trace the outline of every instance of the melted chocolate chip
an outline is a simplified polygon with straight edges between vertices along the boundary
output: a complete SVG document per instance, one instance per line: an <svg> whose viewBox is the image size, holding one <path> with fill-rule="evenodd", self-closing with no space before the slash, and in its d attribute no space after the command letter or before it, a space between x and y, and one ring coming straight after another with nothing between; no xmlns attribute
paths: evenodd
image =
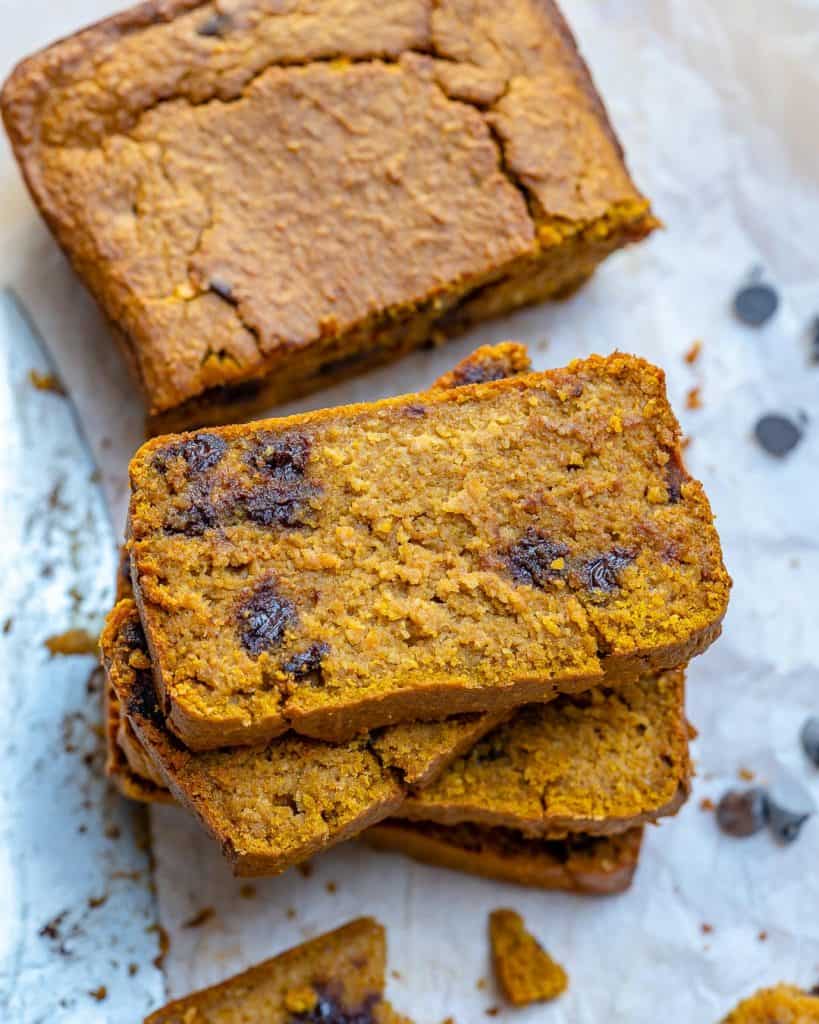
<svg viewBox="0 0 819 1024"><path fill-rule="evenodd" d="M291 1021L295 1024L349 1024L374 1024L373 1008L380 1002L380 997L376 995L367 996L360 1008L351 1010L343 1008L339 1002L329 996L321 994L315 1006L311 1010L292 1016Z"/></svg>
<svg viewBox="0 0 819 1024"><path fill-rule="evenodd" d="M634 561L634 554L623 549L615 548L611 552L592 559L583 564L580 570L580 575L584 585L587 589L611 592L619 587L619 573Z"/></svg>
<svg viewBox="0 0 819 1024"><path fill-rule="evenodd" d="M151 672L147 670L138 670L135 675L134 685L128 700L128 714L141 718L159 727L164 729L164 719L159 705Z"/></svg>
<svg viewBox="0 0 819 1024"><path fill-rule="evenodd" d="M451 387L460 387L500 380L509 376L509 367L503 361L492 359L488 359L477 362L470 362L465 365L457 367L453 370L451 378L452 382Z"/></svg>
<svg viewBox="0 0 819 1024"><path fill-rule="evenodd" d="M120 635L126 646L132 651L137 650L147 654L147 643L141 622L129 620L122 625Z"/></svg>
<svg viewBox="0 0 819 1024"><path fill-rule="evenodd" d="M666 487L668 494L669 503L674 504L679 503L682 497L682 486L689 480L689 476L676 454L672 454L670 459L665 468Z"/></svg>
<svg viewBox="0 0 819 1024"><path fill-rule="evenodd" d="M271 579L265 579L242 601L237 610L238 630L241 643L251 657L256 658L281 643L287 628L297 620L296 610L292 603L278 593L275 582Z"/></svg>
<svg viewBox="0 0 819 1024"><path fill-rule="evenodd" d="M293 527L304 525L309 507L307 499L317 493L314 488L303 486L296 486L289 488L285 486L268 485L256 489L245 495L241 504L249 520L259 525L269 527L274 526Z"/></svg>
<svg viewBox="0 0 819 1024"><path fill-rule="evenodd" d="M778 457L782 457L789 453L799 442L802 437L802 431L799 426L790 419L784 416L776 414L769 414L760 418L755 425L754 432L757 441L768 453Z"/></svg>
<svg viewBox="0 0 819 1024"><path fill-rule="evenodd" d="M552 563L568 554L568 546L547 537L535 528L528 528L522 538L505 552L504 557L513 578L516 582L540 588L544 587L547 580L559 577L564 570L552 568Z"/></svg>
<svg viewBox="0 0 819 1024"><path fill-rule="evenodd" d="M232 27L232 18L227 14L215 13L199 25L196 31L198 35L205 37L216 37L223 38Z"/></svg>
<svg viewBox="0 0 819 1024"><path fill-rule="evenodd" d="M725 793L717 805L716 816L717 823L722 832L737 838L745 838L758 833L766 824L768 815L767 798L764 790L757 786L743 791L731 789Z"/></svg>
<svg viewBox="0 0 819 1024"><path fill-rule="evenodd" d="M194 480L186 490L187 504L182 508L172 508L167 512L163 524L163 529L167 534L194 537L202 536L206 530L215 526L219 519L217 510L211 499L209 487L198 480Z"/></svg>
<svg viewBox="0 0 819 1024"><path fill-rule="evenodd" d="M161 472L165 472L170 461L181 456L186 462L189 474L197 475L203 473L212 468L223 458L227 450L227 444L224 439L217 435L208 433L200 433L170 445L156 454L153 461L155 468Z"/></svg>
<svg viewBox="0 0 819 1024"><path fill-rule="evenodd" d="M323 658L330 650L330 646L324 642L311 644L305 651L295 655L282 666L284 671L294 676L295 680L303 680L311 676L319 676L321 671Z"/></svg>
<svg viewBox="0 0 819 1024"><path fill-rule="evenodd" d="M309 459L311 446L310 441L306 436L297 433L279 434L262 430L256 437L246 456L247 463L263 475L272 477L278 481L292 482L304 477Z"/></svg>

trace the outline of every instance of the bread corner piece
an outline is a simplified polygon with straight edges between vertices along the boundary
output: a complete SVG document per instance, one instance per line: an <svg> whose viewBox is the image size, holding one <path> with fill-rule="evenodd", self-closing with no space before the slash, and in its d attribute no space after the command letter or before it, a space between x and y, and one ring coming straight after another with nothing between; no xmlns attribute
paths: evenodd
<svg viewBox="0 0 819 1024"><path fill-rule="evenodd" d="M362 918L283 953L221 983L171 1003L147 1017L145 1024L220 1024L228 1020L257 1021L370 1021L374 1024L412 1024L408 1019L397 1014L383 997L385 984L386 940L384 927L372 918Z"/></svg>
<svg viewBox="0 0 819 1024"><path fill-rule="evenodd" d="M536 1002L552 1001L568 988L568 976L562 966L555 961L528 931L520 914L511 909L499 909L492 912L489 919L489 931L493 968L497 981L507 1000L514 1006L526 1006Z"/></svg>
<svg viewBox="0 0 819 1024"><path fill-rule="evenodd" d="M377 6L366 0L324 5L319 15L306 0L277 6L251 0L228 15L176 0L141 5L55 44L18 65L3 88L1 112L18 162L37 207L109 319L146 401L155 432L240 419L261 408L322 387L523 304L564 296L588 278L608 253L647 236L659 223L627 172L620 145L569 29L552 0L401 0Z"/></svg>
<svg viewBox="0 0 819 1024"><path fill-rule="evenodd" d="M819 1024L819 988L808 992L791 985L782 983L771 987L762 989L740 1002L722 1021L721 1024Z"/></svg>

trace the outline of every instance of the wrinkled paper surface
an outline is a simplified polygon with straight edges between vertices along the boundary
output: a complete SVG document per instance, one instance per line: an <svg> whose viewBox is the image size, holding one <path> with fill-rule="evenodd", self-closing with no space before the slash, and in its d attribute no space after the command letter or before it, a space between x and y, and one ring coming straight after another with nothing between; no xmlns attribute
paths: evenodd
<svg viewBox="0 0 819 1024"><path fill-rule="evenodd" d="M572 977L568 994L552 1006L514 1012L502 1008L495 1020L574 1022L714 1021L739 998L761 985L783 979L809 986L819 981L819 819L813 819L793 846L780 848L765 834L741 842L723 838L699 802L737 783L740 768L765 772L776 759L819 795L819 775L799 750L798 731L806 714L819 712L816 581L819 577L819 367L809 366L807 326L819 312L819 146L819 4L814 0L564 0L563 4L625 146L634 178L652 199L667 228L645 244L611 259L582 292L568 303L527 310L449 345L287 407L289 411L421 389L479 343L513 337L530 343L536 367L560 366L575 356L619 348L646 356L666 369L670 394L691 442L687 459L712 500L735 587L723 638L690 671L689 714L701 734L694 747L698 775L693 798L678 818L648 832L636 881L629 894L605 900L584 899L496 884L347 845L316 860L309 879L296 872L246 888L230 877L215 847L174 807L152 812L160 915L171 941L165 967L169 995L179 996L361 913L373 913L389 927L392 999L421 1024L435 1024L450 1014L461 1024L483 1019L486 1008L502 1004L489 975L485 917L497 905L515 906ZM124 520L127 458L140 440L142 413L104 324L33 211L5 147L2 152L2 273L23 295L76 401L100 466L117 526ZM3 68L24 53L115 8L102 0L58 5L49 0L4 0ZM733 292L757 263L778 286L783 302L775 319L758 331L738 324L729 310ZM756 418L769 410L810 417L803 443L784 461L767 456L751 439ZM199 929L182 926L205 906L216 914ZM682 358L695 339L702 339L702 356L691 366ZM686 394L700 386L702 409L686 410ZM127 1007L108 1005L110 1021L129 1020Z"/></svg>

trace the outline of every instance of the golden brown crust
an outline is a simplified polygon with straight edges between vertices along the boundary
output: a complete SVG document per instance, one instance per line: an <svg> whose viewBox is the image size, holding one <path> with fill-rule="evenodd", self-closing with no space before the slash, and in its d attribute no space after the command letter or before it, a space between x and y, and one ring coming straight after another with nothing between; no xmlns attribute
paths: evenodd
<svg viewBox="0 0 819 1024"><path fill-rule="evenodd" d="M3 117L30 191L58 239L117 330L158 423L213 422L236 402L244 413L256 402L289 398L421 344L437 331L451 334L466 322L562 292L614 248L643 237L656 225L646 201L631 184L607 116L558 9L544 0L446 0L399 0L377 10L366 0L328 0L319 19L299 0L283 9L265 0L247 0L225 16L214 4L173 1L143 5L65 40L20 64L3 89ZM242 388L260 389L250 400Z"/></svg>
<svg viewBox="0 0 819 1024"><path fill-rule="evenodd" d="M158 438L142 447L131 465L132 497L129 523L136 596L151 649L157 688L171 726L191 749L265 741L290 729L335 742L388 723L502 709L600 685L617 685L685 663L717 638L730 587L706 497L682 467L678 425L667 403L662 372L639 359L618 354L579 361L562 370L216 430L209 434ZM286 667L313 651L317 666L308 686Z"/></svg>
<svg viewBox="0 0 819 1024"><path fill-rule="evenodd" d="M374 1024L412 1024L397 1015L383 998L386 960L386 939L383 927L371 918L362 918L289 950L221 983L171 1003L147 1017L145 1024L219 1024L228 1020L264 1021L268 1024L287 1024L315 1011L322 1013L321 1019L346 1019L370 1014Z"/></svg>
<svg viewBox="0 0 819 1024"><path fill-rule="evenodd" d="M390 819L370 829L361 836L362 841L377 849L400 852L422 862L495 879L548 890L561 890L592 895L608 895L625 891L630 885L637 866L643 829L634 829L621 835L601 838L572 837L556 841L529 839L511 831L466 824L452 827Z"/></svg>
<svg viewBox="0 0 819 1024"><path fill-rule="evenodd" d="M744 1000L724 1018L722 1024L819 1024L819 993L815 992L809 993L787 984L781 984L760 990Z"/></svg>

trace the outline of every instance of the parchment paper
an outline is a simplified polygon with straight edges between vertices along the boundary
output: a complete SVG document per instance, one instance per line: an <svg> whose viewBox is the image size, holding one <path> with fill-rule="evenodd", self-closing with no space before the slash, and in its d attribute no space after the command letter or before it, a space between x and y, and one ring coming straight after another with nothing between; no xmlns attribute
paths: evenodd
<svg viewBox="0 0 819 1024"><path fill-rule="evenodd" d="M776 758L819 795L819 777L798 748L798 730L807 713L819 713L816 581L819 577L819 447L816 422L819 367L809 366L806 327L819 310L819 145L819 2L807 0L563 0L627 151L630 167L668 228L649 243L611 259L576 299L515 315L435 352L419 353L398 365L287 408L298 409L422 388L479 342L510 337L530 342L537 368L561 365L574 356L620 348L644 355L666 368L672 400L692 441L687 458L713 502L735 588L723 639L690 669L690 716L701 732L694 749L699 773L693 798L680 817L649 832L634 889L620 898L587 900L494 884L347 845L318 859L310 879L295 871L242 892L215 850L186 817L170 807L152 814L160 915L172 943L165 965L169 995L181 995L363 912L377 915L390 929L392 999L421 1024L435 1024L448 1015L467 1024L501 1002L488 978L486 914L497 905L515 906L571 975L570 992L556 1004L524 1011L500 1010L497 1020L572 1022L714 1021L745 993L782 978L808 986L819 981L819 819L811 820L794 846L780 848L765 834L740 842L721 837L699 802L736 783L740 768L766 772ZM103 324L31 208L5 149L2 154L2 276L22 291L81 410L117 521L124 515L127 458L140 439L141 414ZM21 54L116 8L111 2L6 0L0 55L4 70ZM759 331L738 325L729 304L738 284L756 263L777 283L783 302L776 319ZM766 455L752 440L753 423L765 411L809 416L804 442L783 462ZM201 929L182 925L206 905L217 912ZM702 357L691 367L682 357L696 338L703 341ZM701 386L702 409L686 410L686 393Z"/></svg>

